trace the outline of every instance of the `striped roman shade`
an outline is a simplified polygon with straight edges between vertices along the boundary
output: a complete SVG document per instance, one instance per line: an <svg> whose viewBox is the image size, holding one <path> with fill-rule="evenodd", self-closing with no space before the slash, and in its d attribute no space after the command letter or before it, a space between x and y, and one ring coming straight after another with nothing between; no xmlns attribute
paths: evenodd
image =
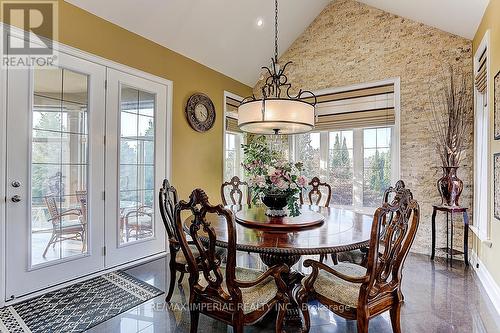
<svg viewBox="0 0 500 333"><path fill-rule="evenodd" d="M479 64L478 68L476 72L475 81L475 86L479 93L484 94L486 93L487 89L487 49L485 49L483 53L481 55L479 59Z"/></svg>
<svg viewBox="0 0 500 333"><path fill-rule="evenodd" d="M240 101L231 97L228 96L227 95L225 99L226 103L226 109L225 107L226 115L226 131L238 133L242 133L238 126L238 121L237 117L238 107L241 103Z"/></svg>
<svg viewBox="0 0 500 333"><path fill-rule="evenodd" d="M337 130L354 128L369 127L391 126L395 124L394 95L394 84L389 84L357 89L321 94L317 96L318 103L316 107L317 118L315 130ZM305 101L311 101L309 98Z"/></svg>

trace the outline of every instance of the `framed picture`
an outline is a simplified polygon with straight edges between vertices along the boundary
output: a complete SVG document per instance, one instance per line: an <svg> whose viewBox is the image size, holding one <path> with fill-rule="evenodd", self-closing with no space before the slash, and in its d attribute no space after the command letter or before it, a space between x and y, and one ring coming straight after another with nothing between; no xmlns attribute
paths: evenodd
<svg viewBox="0 0 500 333"><path fill-rule="evenodd" d="M496 75L494 79L494 139L499 141L500 137L500 70Z"/></svg>
<svg viewBox="0 0 500 333"><path fill-rule="evenodd" d="M496 153L495 155L494 153L494 214L495 218L499 219L500 221L500 153Z"/></svg>

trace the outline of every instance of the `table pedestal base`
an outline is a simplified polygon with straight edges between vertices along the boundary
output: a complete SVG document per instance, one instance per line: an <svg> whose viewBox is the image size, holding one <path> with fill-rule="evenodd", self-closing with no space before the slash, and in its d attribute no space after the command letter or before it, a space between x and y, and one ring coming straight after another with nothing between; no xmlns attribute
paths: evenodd
<svg viewBox="0 0 500 333"><path fill-rule="evenodd" d="M287 294L289 298L290 302L285 318L285 325L290 326L296 326L301 327L301 313L299 309L298 305L295 301L293 295L293 291L295 288L301 281L305 277L301 272L289 270L291 271L289 273L282 276L283 279L288 288ZM302 255L295 255L273 254L261 253L260 257L264 264L265 264L269 267L279 264L285 264L290 268L297 263L300 259Z"/></svg>

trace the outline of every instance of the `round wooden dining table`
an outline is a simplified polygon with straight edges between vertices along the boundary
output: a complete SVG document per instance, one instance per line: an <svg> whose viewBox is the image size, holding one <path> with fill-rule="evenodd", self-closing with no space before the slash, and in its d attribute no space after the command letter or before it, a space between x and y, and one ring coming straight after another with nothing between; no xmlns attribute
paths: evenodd
<svg viewBox="0 0 500 333"><path fill-rule="evenodd" d="M276 228L263 227L254 222L260 221L264 224L272 219L265 216L266 207L262 206L253 207L233 205L226 207L231 209L236 217L236 250L258 254L263 262L269 267L279 264L286 264L290 268L298 262L303 255L324 255L354 250L367 247L369 243L373 219L373 215L359 213L345 209L302 205L300 218L294 219L295 222L307 222L308 218L316 221L319 215L323 217L322 223L314 223L314 226L302 228L285 228L281 226ZM215 214L207 214L206 218L216 233L216 245L223 248L228 248L227 224L223 218ZM289 295L292 299L293 288L305 277L298 270L292 270L283 278L289 289ZM298 309L292 310L287 311L287 320L295 321L299 319ZM188 217L184 222L185 231L188 232L193 217ZM208 237L200 232L200 241L208 243Z"/></svg>
<svg viewBox="0 0 500 333"><path fill-rule="evenodd" d="M236 250L253 253L258 253L265 264L270 267L279 263L285 263L290 267L297 263L302 255L323 255L359 249L368 246L371 230L373 215L359 213L345 209L302 205L301 210L304 216L309 212L318 213L324 217L323 223L309 228L298 229L290 228L282 228L272 229L258 226L252 227L247 223L236 222ZM214 214L207 214L207 219L216 232L217 246L227 248L227 226L224 219ZM250 208L246 206L228 206L236 216L243 210L251 210L257 214L265 215L265 207ZM191 217L184 222L187 227L190 223ZM201 233L201 241L209 241L205 239Z"/></svg>

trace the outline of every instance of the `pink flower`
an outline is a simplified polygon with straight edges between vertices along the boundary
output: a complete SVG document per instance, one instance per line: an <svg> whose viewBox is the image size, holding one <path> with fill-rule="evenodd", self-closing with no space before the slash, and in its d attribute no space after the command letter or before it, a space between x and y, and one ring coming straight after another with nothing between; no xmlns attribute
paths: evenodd
<svg viewBox="0 0 500 333"><path fill-rule="evenodd" d="M302 187L306 187L305 186L307 182L307 181L306 177L302 176L299 176L297 180L298 185Z"/></svg>
<svg viewBox="0 0 500 333"><path fill-rule="evenodd" d="M276 185L278 188L283 190L288 188L288 181L287 183L284 179L280 179L276 184Z"/></svg>

